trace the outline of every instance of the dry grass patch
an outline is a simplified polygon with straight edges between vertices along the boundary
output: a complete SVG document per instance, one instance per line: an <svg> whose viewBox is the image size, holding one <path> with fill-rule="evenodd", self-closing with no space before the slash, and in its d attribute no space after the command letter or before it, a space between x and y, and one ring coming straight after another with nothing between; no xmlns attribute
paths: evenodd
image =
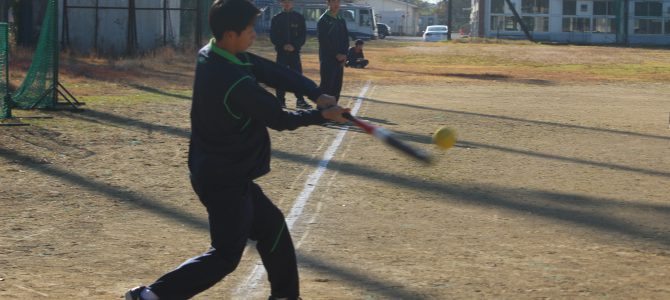
<svg viewBox="0 0 670 300"><path fill-rule="evenodd" d="M169 48L163 48L141 56L112 58L95 55L85 55L64 51L60 57L60 80L69 88L74 87L78 96L105 94L125 94L129 88L134 89L140 87L154 89L182 90L191 88L194 66L195 50L185 51L179 51ZM18 87L24 79L29 68L34 54L33 50L24 48L15 48L10 54L10 78L12 86Z"/></svg>
<svg viewBox="0 0 670 300"><path fill-rule="evenodd" d="M365 54L371 61L369 68L363 70L347 69L345 73L345 84L352 84L371 79L379 85L414 84L435 85L468 82L486 84L495 81L528 84L555 84L581 82L607 82L616 81L639 82L670 82L670 51L659 49L533 44L526 41L508 41L504 43L486 40L465 42L457 41L437 43L412 42L392 40L376 40L366 42ZM80 55L65 52L61 56L61 79L69 87L75 86L76 95L96 95L101 93L122 95L139 90L146 91L188 94L192 84L196 50L176 51L170 48L163 48L142 56L126 58L108 58L92 55ZM32 59L32 51L22 48L12 49L10 68L12 84L17 87L23 79ZM318 41L313 37L308 39L302 50L304 74L318 82L319 76ZM267 36L259 36L251 51L272 60L276 53Z"/></svg>
<svg viewBox="0 0 670 300"><path fill-rule="evenodd" d="M653 82L670 82L670 51L655 49L585 46L526 44L431 43L407 43L404 47L375 47L372 42L365 53L372 59L371 68L379 68L389 72L395 72L399 76L410 73L417 77L423 74L422 78L412 78L412 80L427 81L441 80L435 76L448 77L442 79L448 82L465 80L495 79L506 78L512 81L550 81L554 83L590 81L617 81L622 80L636 82L644 81ZM403 77L399 81L408 80Z"/></svg>

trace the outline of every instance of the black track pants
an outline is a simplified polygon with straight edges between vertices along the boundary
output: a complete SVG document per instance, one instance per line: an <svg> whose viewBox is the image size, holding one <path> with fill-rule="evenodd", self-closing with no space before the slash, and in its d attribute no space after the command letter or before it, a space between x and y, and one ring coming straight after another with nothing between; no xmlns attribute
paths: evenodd
<svg viewBox="0 0 670 300"><path fill-rule="evenodd" d="M334 96L339 101L340 94L342 87L344 69L343 65L335 60L330 60L326 61L322 61L320 64L320 77L321 75L320 89L326 94Z"/></svg>
<svg viewBox="0 0 670 300"><path fill-rule="evenodd" d="M278 52L277 55L276 62L281 65L286 67L299 73L302 74L302 67L299 53L292 53ZM285 95L286 91L280 88L276 88L276 95L279 100L285 100ZM296 98L299 100L304 100L304 96L299 93L295 93Z"/></svg>
<svg viewBox="0 0 670 300"><path fill-rule="evenodd" d="M243 185L231 187L221 187L214 185L204 185L192 180L192 184L201 201L207 209L209 217L210 233L212 242L210 250L199 256L189 259L176 269L164 275L149 287L162 299L187 299L211 287L230 273L237 267L248 239L257 240L256 247L266 268L271 285L271 294L276 297L299 297L299 281L294 247L282 213L263 192L259 186L251 181Z"/></svg>

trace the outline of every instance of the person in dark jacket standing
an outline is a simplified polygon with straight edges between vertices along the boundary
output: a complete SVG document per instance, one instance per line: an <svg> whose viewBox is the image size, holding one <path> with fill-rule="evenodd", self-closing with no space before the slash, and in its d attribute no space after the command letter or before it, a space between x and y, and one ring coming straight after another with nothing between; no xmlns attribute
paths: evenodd
<svg viewBox="0 0 670 300"><path fill-rule="evenodd" d="M302 68L300 54L300 48L304 45L306 37L306 27L304 17L299 13L292 10L293 6L293 0L280 0L283 11L272 18L270 38L275 48L277 54L276 61L278 64L283 65L299 73L302 73ZM312 106L306 102L302 94L296 93L295 95L297 99L296 108L308 109ZM276 95L283 107L286 107L285 96L285 91L279 87L276 91Z"/></svg>
<svg viewBox="0 0 670 300"><path fill-rule="evenodd" d="M254 181L270 171L271 146L267 127L278 131L291 130L304 126L322 124L328 120L346 122L342 115L350 110L336 105L335 98L325 94L310 80L297 73L259 56L246 52L255 39L254 22L260 11L249 0L216 0L210 9L209 22L214 38L198 52L193 91L191 115L191 132L188 160L192 186L208 214L211 242L209 251L188 260L174 270L164 275L148 286L139 286L128 291L125 296L127 300L188 299L214 285L237 267L248 239L257 240L256 247L267 271L271 289L270 299L299 299L299 282L295 250L283 215ZM259 81L273 88L282 87L288 91L303 93L316 102L318 109L302 110L294 112L284 111L275 97L259 85Z"/></svg>
<svg viewBox="0 0 670 300"><path fill-rule="evenodd" d="M347 53L349 46L349 34L347 29L345 20L338 14L340 9L340 0L327 0L327 4L329 8L320 18L317 24L317 35L319 43L320 75L321 76L320 87L326 94L333 95L339 100L342 84L344 71L344 67L347 57Z"/></svg>

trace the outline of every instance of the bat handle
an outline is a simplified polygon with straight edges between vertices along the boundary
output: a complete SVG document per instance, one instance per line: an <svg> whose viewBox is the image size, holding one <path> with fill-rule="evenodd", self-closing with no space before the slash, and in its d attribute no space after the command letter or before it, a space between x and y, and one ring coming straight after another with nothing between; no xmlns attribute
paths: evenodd
<svg viewBox="0 0 670 300"><path fill-rule="evenodd" d="M373 134L375 128L376 127L359 119L347 112L346 112L341 115L345 118L350 121L367 132L369 134Z"/></svg>

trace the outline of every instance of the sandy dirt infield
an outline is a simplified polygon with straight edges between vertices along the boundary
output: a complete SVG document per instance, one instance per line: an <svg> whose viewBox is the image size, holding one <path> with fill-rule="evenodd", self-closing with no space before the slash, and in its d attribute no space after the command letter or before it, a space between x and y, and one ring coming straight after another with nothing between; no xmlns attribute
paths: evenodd
<svg viewBox="0 0 670 300"><path fill-rule="evenodd" d="M368 70L346 70L345 95L358 96L366 82L371 82L358 114L361 118L395 131L402 140L433 153L437 162L429 167L403 157L355 128L314 126L291 132L273 132L273 172L257 181L287 215L333 139L345 129L345 137L294 225L293 238L298 247L303 299L669 299L670 293L670 88L664 68L655 79L626 80L614 78L575 77L572 73L459 65L426 66L424 71L409 71L425 62L398 62L393 57L451 54L478 50L500 53L529 48L519 59L542 61L536 48L521 45L451 45L445 50L434 45L391 46L384 40L367 45L372 64ZM87 75L123 70L90 63L64 80L74 94L87 104L83 112L16 111L16 116L48 115L54 119L22 119L32 126L0 128L0 299L118 299L128 287L150 282L187 259L206 250L209 238L205 213L189 186L186 164L192 67L190 63L173 63L157 69L145 64L135 76L102 79ZM252 248L232 275L195 299L266 299L268 284L247 281L259 259ZM458 130L458 145L444 153L431 145L430 134L444 124ZM305 52L306 74L318 80L314 48ZM628 56L627 49L603 48L603 64L614 55ZM670 53L651 49L648 55L667 67ZM550 51L587 51L567 46L554 46ZM351 107L356 99L344 97L341 103Z"/></svg>

